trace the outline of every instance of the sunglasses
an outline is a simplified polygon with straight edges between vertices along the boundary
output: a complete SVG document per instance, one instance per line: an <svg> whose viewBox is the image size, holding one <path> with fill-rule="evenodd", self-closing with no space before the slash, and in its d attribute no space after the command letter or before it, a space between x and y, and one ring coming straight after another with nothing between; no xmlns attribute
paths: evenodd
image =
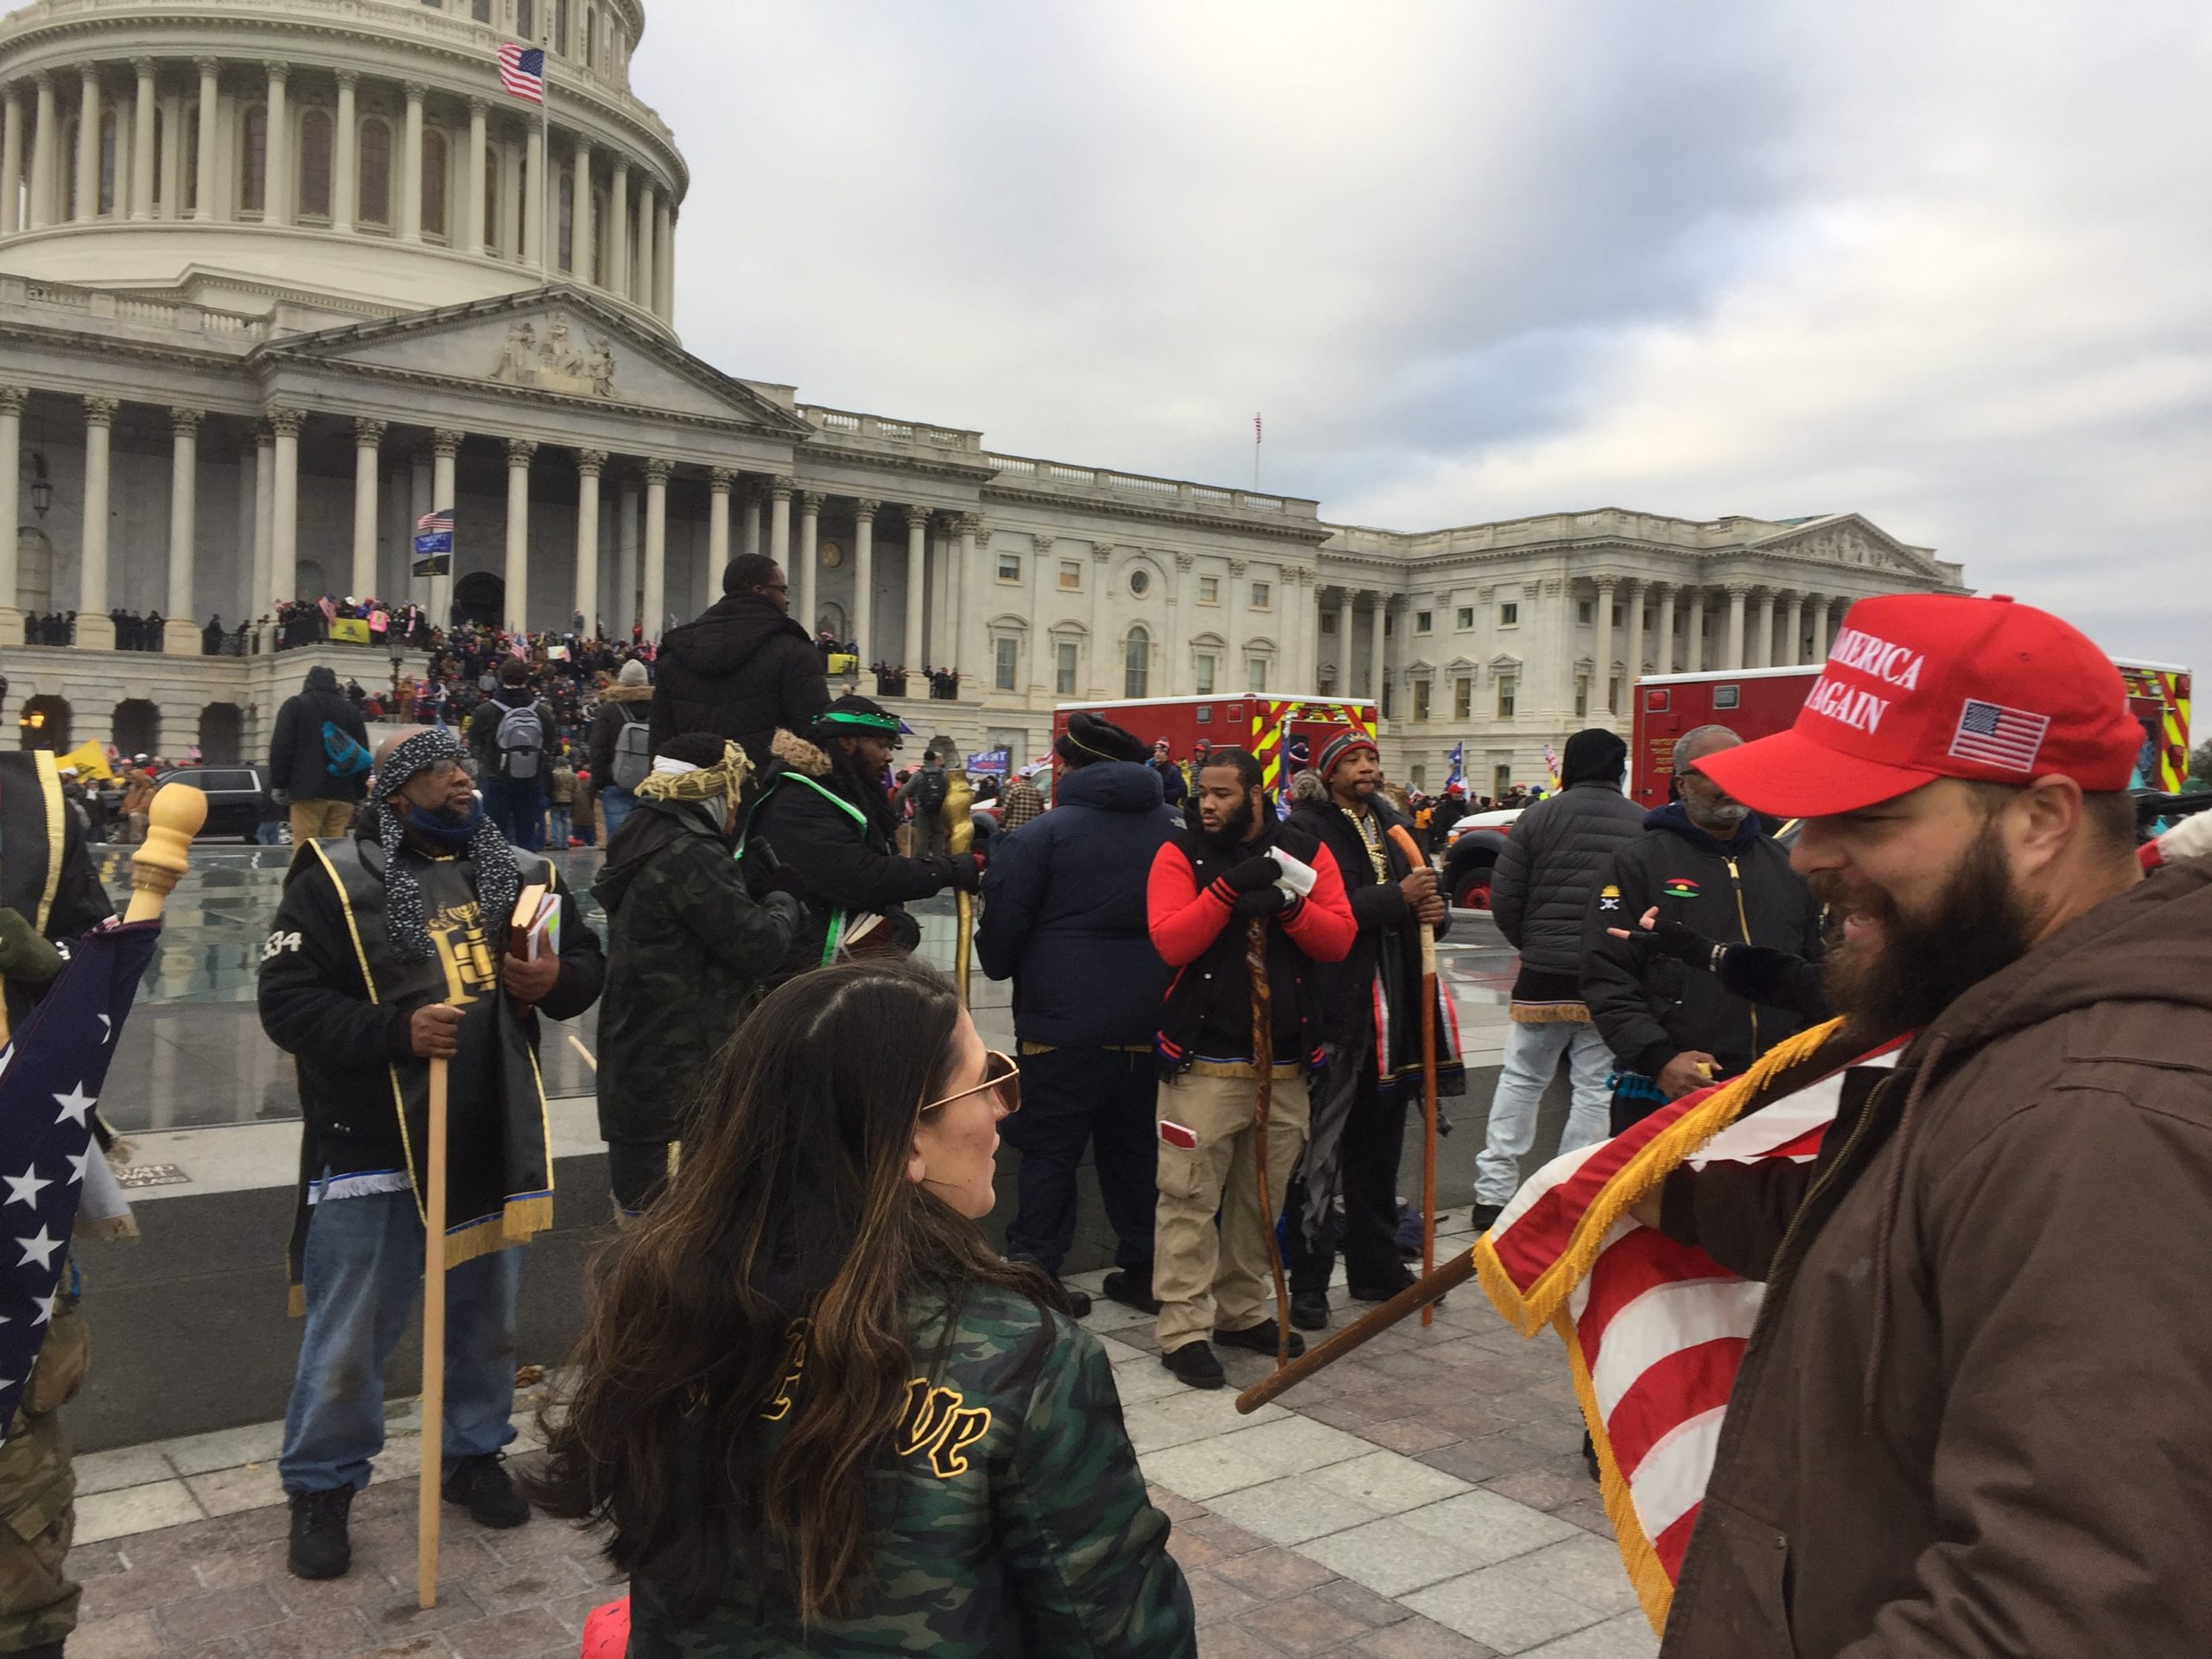
<svg viewBox="0 0 2212 1659"><path fill-rule="evenodd" d="M988 1090L996 1091L1005 1115L1010 1116L1020 1110L1020 1067L1011 1057L999 1051L987 1051L987 1067L985 1078L976 1084L920 1107L918 1115L928 1115L951 1103Z"/></svg>

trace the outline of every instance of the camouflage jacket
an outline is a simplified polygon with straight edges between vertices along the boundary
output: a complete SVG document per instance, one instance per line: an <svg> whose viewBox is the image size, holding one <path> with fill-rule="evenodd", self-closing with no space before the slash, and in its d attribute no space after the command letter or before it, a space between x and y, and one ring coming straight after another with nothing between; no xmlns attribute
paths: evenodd
<svg viewBox="0 0 2212 1659"><path fill-rule="evenodd" d="M931 1655L937 1659L1190 1659L1196 1654L1193 1606L1181 1571L1166 1550L1170 1522L1147 1501L1106 1355L1090 1332L1002 1287L970 1287L948 1344L942 1305L918 1321L912 1344L917 1370L889 1461L875 1476L874 1581L849 1618L803 1627L777 1573L734 1583L726 1604L703 1624L679 1627L666 1620L645 1574L633 1580L631 1659L793 1659L797 1656ZM804 1389L804 1338L795 1344L793 1377L779 1408Z"/></svg>

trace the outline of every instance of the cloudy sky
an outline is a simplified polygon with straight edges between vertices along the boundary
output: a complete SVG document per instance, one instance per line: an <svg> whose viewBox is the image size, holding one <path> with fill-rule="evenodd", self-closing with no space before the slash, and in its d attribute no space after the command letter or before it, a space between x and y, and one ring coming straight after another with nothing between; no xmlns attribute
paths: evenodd
<svg viewBox="0 0 2212 1659"><path fill-rule="evenodd" d="M634 85L672 124L695 173L680 233L679 321L689 346L735 374L796 383L809 402L982 429L994 448L1230 484L1250 480L1252 414L1265 412L1264 486L1318 499L1327 518L1413 530L1603 504L1697 517L1860 511L1896 535L1967 562L1970 582L2061 610L2114 650L2205 666L2212 593L2212 10L2196 0L1800 6L1461 0L652 0Z"/></svg>

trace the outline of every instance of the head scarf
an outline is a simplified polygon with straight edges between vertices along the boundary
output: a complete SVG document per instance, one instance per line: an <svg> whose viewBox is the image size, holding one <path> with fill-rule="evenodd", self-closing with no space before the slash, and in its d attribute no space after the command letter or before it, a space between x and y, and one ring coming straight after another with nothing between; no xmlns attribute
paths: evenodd
<svg viewBox="0 0 2212 1659"><path fill-rule="evenodd" d="M448 728L434 725L397 744L378 768L370 799L377 810L378 841L385 855L388 931L401 960L424 960L434 955L419 881L401 854L413 811L404 818L393 804L398 791L415 776L441 760L464 760L465 751ZM466 835L455 846L474 862L474 881L487 938L503 940L521 885L512 849L479 804L472 821L465 829L416 821L413 827L442 840Z"/></svg>
<svg viewBox="0 0 2212 1659"><path fill-rule="evenodd" d="M741 746L726 740L721 760L713 767L701 767L663 756L655 760L652 771L634 788L639 798L683 802L733 801L740 799L753 767Z"/></svg>

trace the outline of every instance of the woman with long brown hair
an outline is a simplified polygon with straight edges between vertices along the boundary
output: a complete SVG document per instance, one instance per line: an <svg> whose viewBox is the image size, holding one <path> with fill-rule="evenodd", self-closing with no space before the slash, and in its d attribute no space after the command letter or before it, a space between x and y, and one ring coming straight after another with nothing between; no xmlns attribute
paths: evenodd
<svg viewBox="0 0 2212 1659"><path fill-rule="evenodd" d="M948 982L926 967L877 958L801 975L767 997L721 1058L696 1118L704 1128L670 1192L604 1258L537 1498L552 1514L610 1525L609 1559L632 1575L632 1659L708 1654L1155 1656L1184 1659L1196 1651L1189 1590L1166 1548L1169 1523L1147 1500L1106 1356L1095 1338L1061 1313L1050 1280L996 1255L974 1224L991 1209L998 1121L1019 1106L1017 1067L985 1048Z"/></svg>

